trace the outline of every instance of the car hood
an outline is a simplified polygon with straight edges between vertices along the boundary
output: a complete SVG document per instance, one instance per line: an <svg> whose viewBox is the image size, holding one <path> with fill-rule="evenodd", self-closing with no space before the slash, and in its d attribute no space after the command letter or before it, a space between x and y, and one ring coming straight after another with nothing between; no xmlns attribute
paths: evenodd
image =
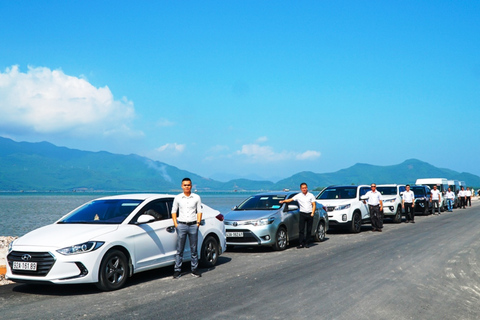
<svg viewBox="0 0 480 320"><path fill-rule="evenodd" d="M316 200L317 204L321 204L326 207L337 206L352 203L358 201L356 198L354 199L318 199Z"/></svg>
<svg viewBox="0 0 480 320"><path fill-rule="evenodd" d="M15 246L46 246L62 248L68 246L77 244L91 240L102 240L97 238L104 234L114 231L118 228L118 225L102 225L80 224L51 224L32 231L19 238L15 242Z"/></svg>
<svg viewBox="0 0 480 320"><path fill-rule="evenodd" d="M228 212L225 216L225 220L233 221L254 220L271 217L270 216L275 213L279 210L239 210L237 211L232 211Z"/></svg>

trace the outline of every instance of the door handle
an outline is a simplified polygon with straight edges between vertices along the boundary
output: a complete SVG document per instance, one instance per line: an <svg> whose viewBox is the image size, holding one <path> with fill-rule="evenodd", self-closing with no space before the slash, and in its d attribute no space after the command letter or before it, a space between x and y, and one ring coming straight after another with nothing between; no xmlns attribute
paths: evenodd
<svg viewBox="0 0 480 320"><path fill-rule="evenodd" d="M173 233L174 231L175 233L175 227L173 226L168 227L166 228L167 232Z"/></svg>

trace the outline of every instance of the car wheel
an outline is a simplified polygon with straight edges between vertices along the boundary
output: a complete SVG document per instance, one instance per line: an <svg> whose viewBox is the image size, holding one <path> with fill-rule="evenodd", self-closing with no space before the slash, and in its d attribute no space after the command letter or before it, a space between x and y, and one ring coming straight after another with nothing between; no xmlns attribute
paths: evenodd
<svg viewBox="0 0 480 320"><path fill-rule="evenodd" d="M96 284L99 289L103 291L110 291L119 289L125 285L127 279L129 266L128 265L128 260L126 256L122 251L118 250L111 250L105 254L100 265L99 272L99 282Z"/></svg>
<svg viewBox="0 0 480 320"><path fill-rule="evenodd" d="M402 219L402 211L401 206L398 206L397 209L396 213L394 217L394 223L400 223Z"/></svg>
<svg viewBox="0 0 480 320"><path fill-rule="evenodd" d="M318 224L314 237L315 241L320 242L324 241L325 239L325 226L323 221L320 221Z"/></svg>
<svg viewBox="0 0 480 320"><path fill-rule="evenodd" d="M200 257L200 265L203 267L214 267L217 262L219 254L219 245L217 240L212 236L207 236L202 245L202 247Z"/></svg>
<svg viewBox="0 0 480 320"><path fill-rule="evenodd" d="M361 217L359 212L357 211L353 214L350 228L350 232L355 233L359 233L361 230Z"/></svg>
<svg viewBox="0 0 480 320"><path fill-rule="evenodd" d="M273 246L273 249L277 251L285 250L287 246L287 232L285 228L284 227L280 227L277 231L276 233L275 242Z"/></svg>

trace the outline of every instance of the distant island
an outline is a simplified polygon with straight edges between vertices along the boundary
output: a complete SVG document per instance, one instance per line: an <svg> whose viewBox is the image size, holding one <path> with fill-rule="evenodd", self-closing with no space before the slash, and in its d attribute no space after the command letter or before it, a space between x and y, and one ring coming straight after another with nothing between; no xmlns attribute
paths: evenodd
<svg viewBox="0 0 480 320"><path fill-rule="evenodd" d="M329 185L383 183L413 184L417 178L425 178L434 177L465 181L470 187L480 187L480 177L469 173L460 173L452 170L439 168L417 159L409 159L398 165L380 166L359 163L345 169L330 173L300 172L290 177L277 182L237 179L226 182L215 181L161 162L136 155L120 155L103 151L93 152L59 147L47 142L32 143L26 142L17 142L0 136L0 191L20 192L24 191L83 192L87 191L136 192L166 192L179 190L179 181L187 176L192 178L196 191L217 191L230 192L299 189L299 182L306 182L311 190L318 189Z"/></svg>

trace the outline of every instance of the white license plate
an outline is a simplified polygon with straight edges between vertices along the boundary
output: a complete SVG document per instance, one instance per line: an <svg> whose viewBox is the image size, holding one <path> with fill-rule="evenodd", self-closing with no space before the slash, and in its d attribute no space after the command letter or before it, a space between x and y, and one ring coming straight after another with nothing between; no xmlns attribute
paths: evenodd
<svg viewBox="0 0 480 320"><path fill-rule="evenodd" d="M24 262L14 261L13 264L13 269L18 270L23 270L36 271L37 269L37 262Z"/></svg>
<svg viewBox="0 0 480 320"><path fill-rule="evenodd" d="M242 232L226 232L226 237L243 237L244 235L244 233Z"/></svg>

